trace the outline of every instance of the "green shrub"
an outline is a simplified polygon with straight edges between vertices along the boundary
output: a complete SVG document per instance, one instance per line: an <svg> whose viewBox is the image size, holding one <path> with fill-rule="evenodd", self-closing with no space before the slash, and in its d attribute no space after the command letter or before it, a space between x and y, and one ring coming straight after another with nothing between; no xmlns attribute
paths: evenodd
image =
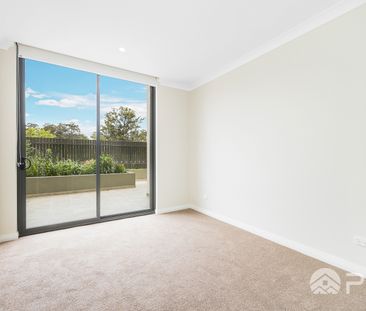
<svg viewBox="0 0 366 311"><path fill-rule="evenodd" d="M46 176L58 176L73 175L92 174L96 174L96 160L93 159L82 162L70 160L59 160L55 159L50 149L47 150L45 156L41 155L28 144L27 145L27 155L31 162L31 166L26 171L27 177ZM125 173L126 169L123 163L117 163L109 154L102 154L100 158L100 173L104 174L117 173Z"/></svg>
<svg viewBox="0 0 366 311"><path fill-rule="evenodd" d="M106 154L102 154L100 158L100 172L101 174L120 173L125 173L126 171L125 167L123 163L117 163L110 155Z"/></svg>
<svg viewBox="0 0 366 311"><path fill-rule="evenodd" d="M63 161L58 161L54 163L53 164L53 168L54 172L57 176L72 175L80 175L82 171L81 166L82 168L82 164L79 163L71 160L65 160Z"/></svg>
<svg viewBox="0 0 366 311"><path fill-rule="evenodd" d="M54 138L57 136L55 135L49 131L44 129L45 128L40 128L28 127L26 130L26 137L34 137L41 138L39 137L46 138Z"/></svg>
<svg viewBox="0 0 366 311"><path fill-rule="evenodd" d="M105 174L114 173L115 163L112 157L106 154L102 154L100 157L100 173Z"/></svg>
<svg viewBox="0 0 366 311"><path fill-rule="evenodd" d="M126 171L125 165L122 163L116 163L115 166L115 173L125 173Z"/></svg>
<svg viewBox="0 0 366 311"><path fill-rule="evenodd" d="M49 148L46 152L45 156L42 156L33 150L33 154L28 155L28 157L31 162L31 164L29 168L27 168L26 173L27 177L42 176L53 176L57 175L56 169L54 167L52 152Z"/></svg>
<svg viewBox="0 0 366 311"><path fill-rule="evenodd" d="M84 162L81 166L81 174L96 174L96 161L95 159L91 159Z"/></svg>

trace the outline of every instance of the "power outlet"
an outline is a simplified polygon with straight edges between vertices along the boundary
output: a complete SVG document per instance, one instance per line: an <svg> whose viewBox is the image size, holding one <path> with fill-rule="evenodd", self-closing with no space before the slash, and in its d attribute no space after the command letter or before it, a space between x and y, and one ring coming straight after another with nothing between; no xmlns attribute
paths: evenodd
<svg viewBox="0 0 366 311"><path fill-rule="evenodd" d="M354 244L355 244L362 247L366 247L366 238L364 237L356 236L353 238Z"/></svg>

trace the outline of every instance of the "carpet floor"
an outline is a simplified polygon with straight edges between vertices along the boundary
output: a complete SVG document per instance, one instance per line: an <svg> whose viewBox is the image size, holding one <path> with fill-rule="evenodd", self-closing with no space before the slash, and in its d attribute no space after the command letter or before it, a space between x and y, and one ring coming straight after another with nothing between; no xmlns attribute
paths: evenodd
<svg viewBox="0 0 366 311"><path fill-rule="evenodd" d="M234 227L193 211L189 210L167 214L144 216L30 236L0 245L0 310L73 310L170 310L274 310L366 310L366 285L353 287L351 294L346 295L345 272ZM309 280L314 271L325 266L334 269L342 279L341 291L337 294L315 295L310 291Z"/></svg>

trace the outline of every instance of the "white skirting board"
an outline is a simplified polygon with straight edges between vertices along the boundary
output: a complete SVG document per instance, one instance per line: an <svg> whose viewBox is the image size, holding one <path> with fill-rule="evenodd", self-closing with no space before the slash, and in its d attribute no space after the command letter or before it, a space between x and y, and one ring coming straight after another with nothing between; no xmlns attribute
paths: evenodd
<svg viewBox="0 0 366 311"><path fill-rule="evenodd" d="M305 255L316 259L328 264L349 272L362 276L366 279L366 266L363 266L350 262L339 257L313 248L291 240L263 230L250 225L246 224L210 210L208 209L203 209L196 206L191 206L189 207L201 213L221 221L239 228L261 237L301 253Z"/></svg>
<svg viewBox="0 0 366 311"><path fill-rule="evenodd" d="M17 240L19 236L18 232L13 233L0 235L0 243L16 240Z"/></svg>
<svg viewBox="0 0 366 311"><path fill-rule="evenodd" d="M192 206L190 205L177 205L179 206L174 206L166 208L157 208L156 210L156 214L163 214L177 211L184 210L192 208Z"/></svg>

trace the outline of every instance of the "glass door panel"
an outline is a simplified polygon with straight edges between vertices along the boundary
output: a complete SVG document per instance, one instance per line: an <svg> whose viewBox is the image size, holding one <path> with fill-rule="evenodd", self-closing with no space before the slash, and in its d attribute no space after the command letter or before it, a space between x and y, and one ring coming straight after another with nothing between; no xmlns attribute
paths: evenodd
<svg viewBox="0 0 366 311"><path fill-rule="evenodd" d="M100 164L100 216L108 216L146 210L150 209L149 190L149 171L148 164L149 152L148 148L149 134L149 88L145 85L124 80L101 76L100 81Z"/></svg>
<svg viewBox="0 0 366 311"><path fill-rule="evenodd" d="M97 113L96 96L96 75L73 69L32 60L24 60L24 71L25 138L26 176L26 229L89 219L96 218L96 117Z"/></svg>

